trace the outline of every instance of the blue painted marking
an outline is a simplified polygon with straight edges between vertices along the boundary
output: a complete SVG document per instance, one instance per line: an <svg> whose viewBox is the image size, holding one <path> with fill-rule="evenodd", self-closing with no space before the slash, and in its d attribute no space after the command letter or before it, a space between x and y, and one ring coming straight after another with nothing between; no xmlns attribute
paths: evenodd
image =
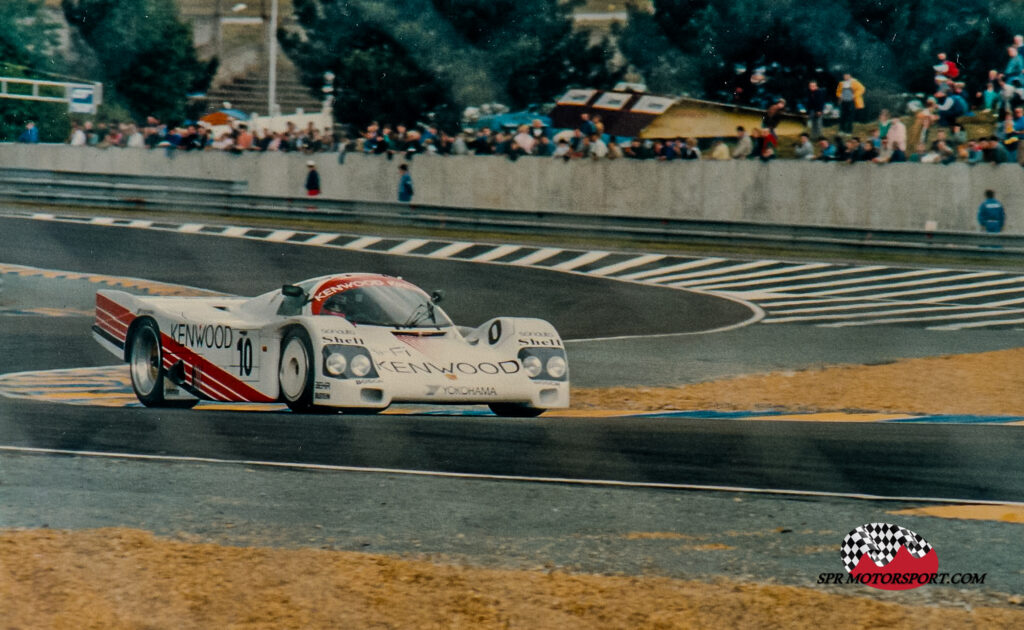
<svg viewBox="0 0 1024 630"><path fill-rule="evenodd" d="M791 412L775 411L761 411L757 412L749 411L730 411L699 410L695 411L667 411L643 412L629 415L639 417L664 418L682 418L705 419L739 419L769 417L785 415L790 416L799 415Z"/></svg>
<svg viewBox="0 0 1024 630"><path fill-rule="evenodd" d="M930 415L910 418L887 420L883 422L896 423L959 423L972 424L987 423L996 424L1016 422L1024 420L1024 417L1018 416L993 416L971 415Z"/></svg>

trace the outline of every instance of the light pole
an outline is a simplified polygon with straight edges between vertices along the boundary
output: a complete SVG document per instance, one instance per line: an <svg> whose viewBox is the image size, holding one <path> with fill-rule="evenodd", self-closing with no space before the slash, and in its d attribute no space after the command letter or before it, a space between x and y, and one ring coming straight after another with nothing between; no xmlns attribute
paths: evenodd
<svg viewBox="0 0 1024 630"><path fill-rule="evenodd" d="M276 95L276 78L277 70L276 66L277 62L276 58L277 54L276 35L278 16L278 0L272 0L271 7L271 14L268 26L268 49L269 63L268 92L268 116L273 116L277 114Z"/></svg>

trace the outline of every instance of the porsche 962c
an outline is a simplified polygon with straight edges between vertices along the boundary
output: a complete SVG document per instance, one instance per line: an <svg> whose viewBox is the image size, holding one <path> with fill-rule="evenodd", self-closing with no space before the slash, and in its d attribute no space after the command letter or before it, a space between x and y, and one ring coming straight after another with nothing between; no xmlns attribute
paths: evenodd
<svg viewBox="0 0 1024 630"><path fill-rule="evenodd" d="M200 400L242 402L284 402L293 412L379 412L395 402L437 404L487 404L497 415L534 416L548 409L567 408L569 401L569 378L564 345L553 325L540 319L497 317L474 329L455 326L439 306L441 292L430 295L402 278L364 273L318 277L254 297L149 297L112 290L97 291L94 338L128 364L133 388L140 402L149 407L191 407Z"/></svg>

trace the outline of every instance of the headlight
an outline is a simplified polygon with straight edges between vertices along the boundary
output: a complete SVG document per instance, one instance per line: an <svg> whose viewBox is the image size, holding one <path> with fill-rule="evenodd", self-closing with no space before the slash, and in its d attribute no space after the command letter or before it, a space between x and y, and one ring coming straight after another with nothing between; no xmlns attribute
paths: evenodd
<svg viewBox="0 0 1024 630"><path fill-rule="evenodd" d="M559 379L566 374L566 362L564 358L557 355L552 355L547 361L546 366L546 370L552 378Z"/></svg>
<svg viewBox="0 0 1024 630"><path fill-rule="evenodd" d="M350 366L351 373L358 378L364 377L372 370L372 364L369 358L363 354L358 354L351 359Z"/></svg>
<svg viewBox="0 0 1024 630"><path fill-rule="evenodd" d="M325 359L325 370L330 374L334 376L340 376L344 373L347 366L347 361L344 355L340 353L332 353Z"/></svg>
<svg viewBox="0 0 1024 630"><path fill-rule="evenodd" d="M527 356L522 360L523 366L530 378L535 378L542 372L542 362L538 357L530 355L532 356Z"/></svg>

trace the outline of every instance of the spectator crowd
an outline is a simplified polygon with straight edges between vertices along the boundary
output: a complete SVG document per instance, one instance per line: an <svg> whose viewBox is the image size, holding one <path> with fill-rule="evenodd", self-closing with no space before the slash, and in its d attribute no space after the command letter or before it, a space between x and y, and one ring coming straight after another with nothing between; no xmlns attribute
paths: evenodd
<svg viewBox="0 0 1024 630"><path fill-rule="evenodd" d="M289 123L284 130L250 129L247 123L235 120L229 127L214 127L201 123L170 127L151 117L143 124L74 123L68 142L72 146L117 147L163 149L169 152L219 150L238 154L246 152L354 152L391 157L398 154L410 159L416 155L498 155L514 160L527 156L595 160L628 159L663 161L756 159L767 162L781 157L777 128L788 105L779 98L765 113L760 126L737 127L735 139L621 139L607 135L599 115L581 114L577 127L554 133L538 119L514 129L493 130L485 126L452 135L432 125L411 127L373 122L362 131L346 134L333 129L301 128ZM1017 150L1024 137L1024 36L1017 35L1007 49L1007 62L1003 71L992 69L984 81L984 88L970 94L958 64L941 52L928 73L934 76L934 92L923 101L911 102L908 115L901 117L882 109L876 121L860 126L859 135L854 135L854 124L864 113L868 89L847 72L832 93L810 80L800 109L807 113L807 131L781 154L802 160L885 163L910 162L947 164L1024 162L1024 150ZM826 139L824 122L830 112L838 112L838 133ZM39 131L30 125L19 141L37 141ZM977 124L971 125L973 137L969 137L961 123L971 116Z"/></svg>

